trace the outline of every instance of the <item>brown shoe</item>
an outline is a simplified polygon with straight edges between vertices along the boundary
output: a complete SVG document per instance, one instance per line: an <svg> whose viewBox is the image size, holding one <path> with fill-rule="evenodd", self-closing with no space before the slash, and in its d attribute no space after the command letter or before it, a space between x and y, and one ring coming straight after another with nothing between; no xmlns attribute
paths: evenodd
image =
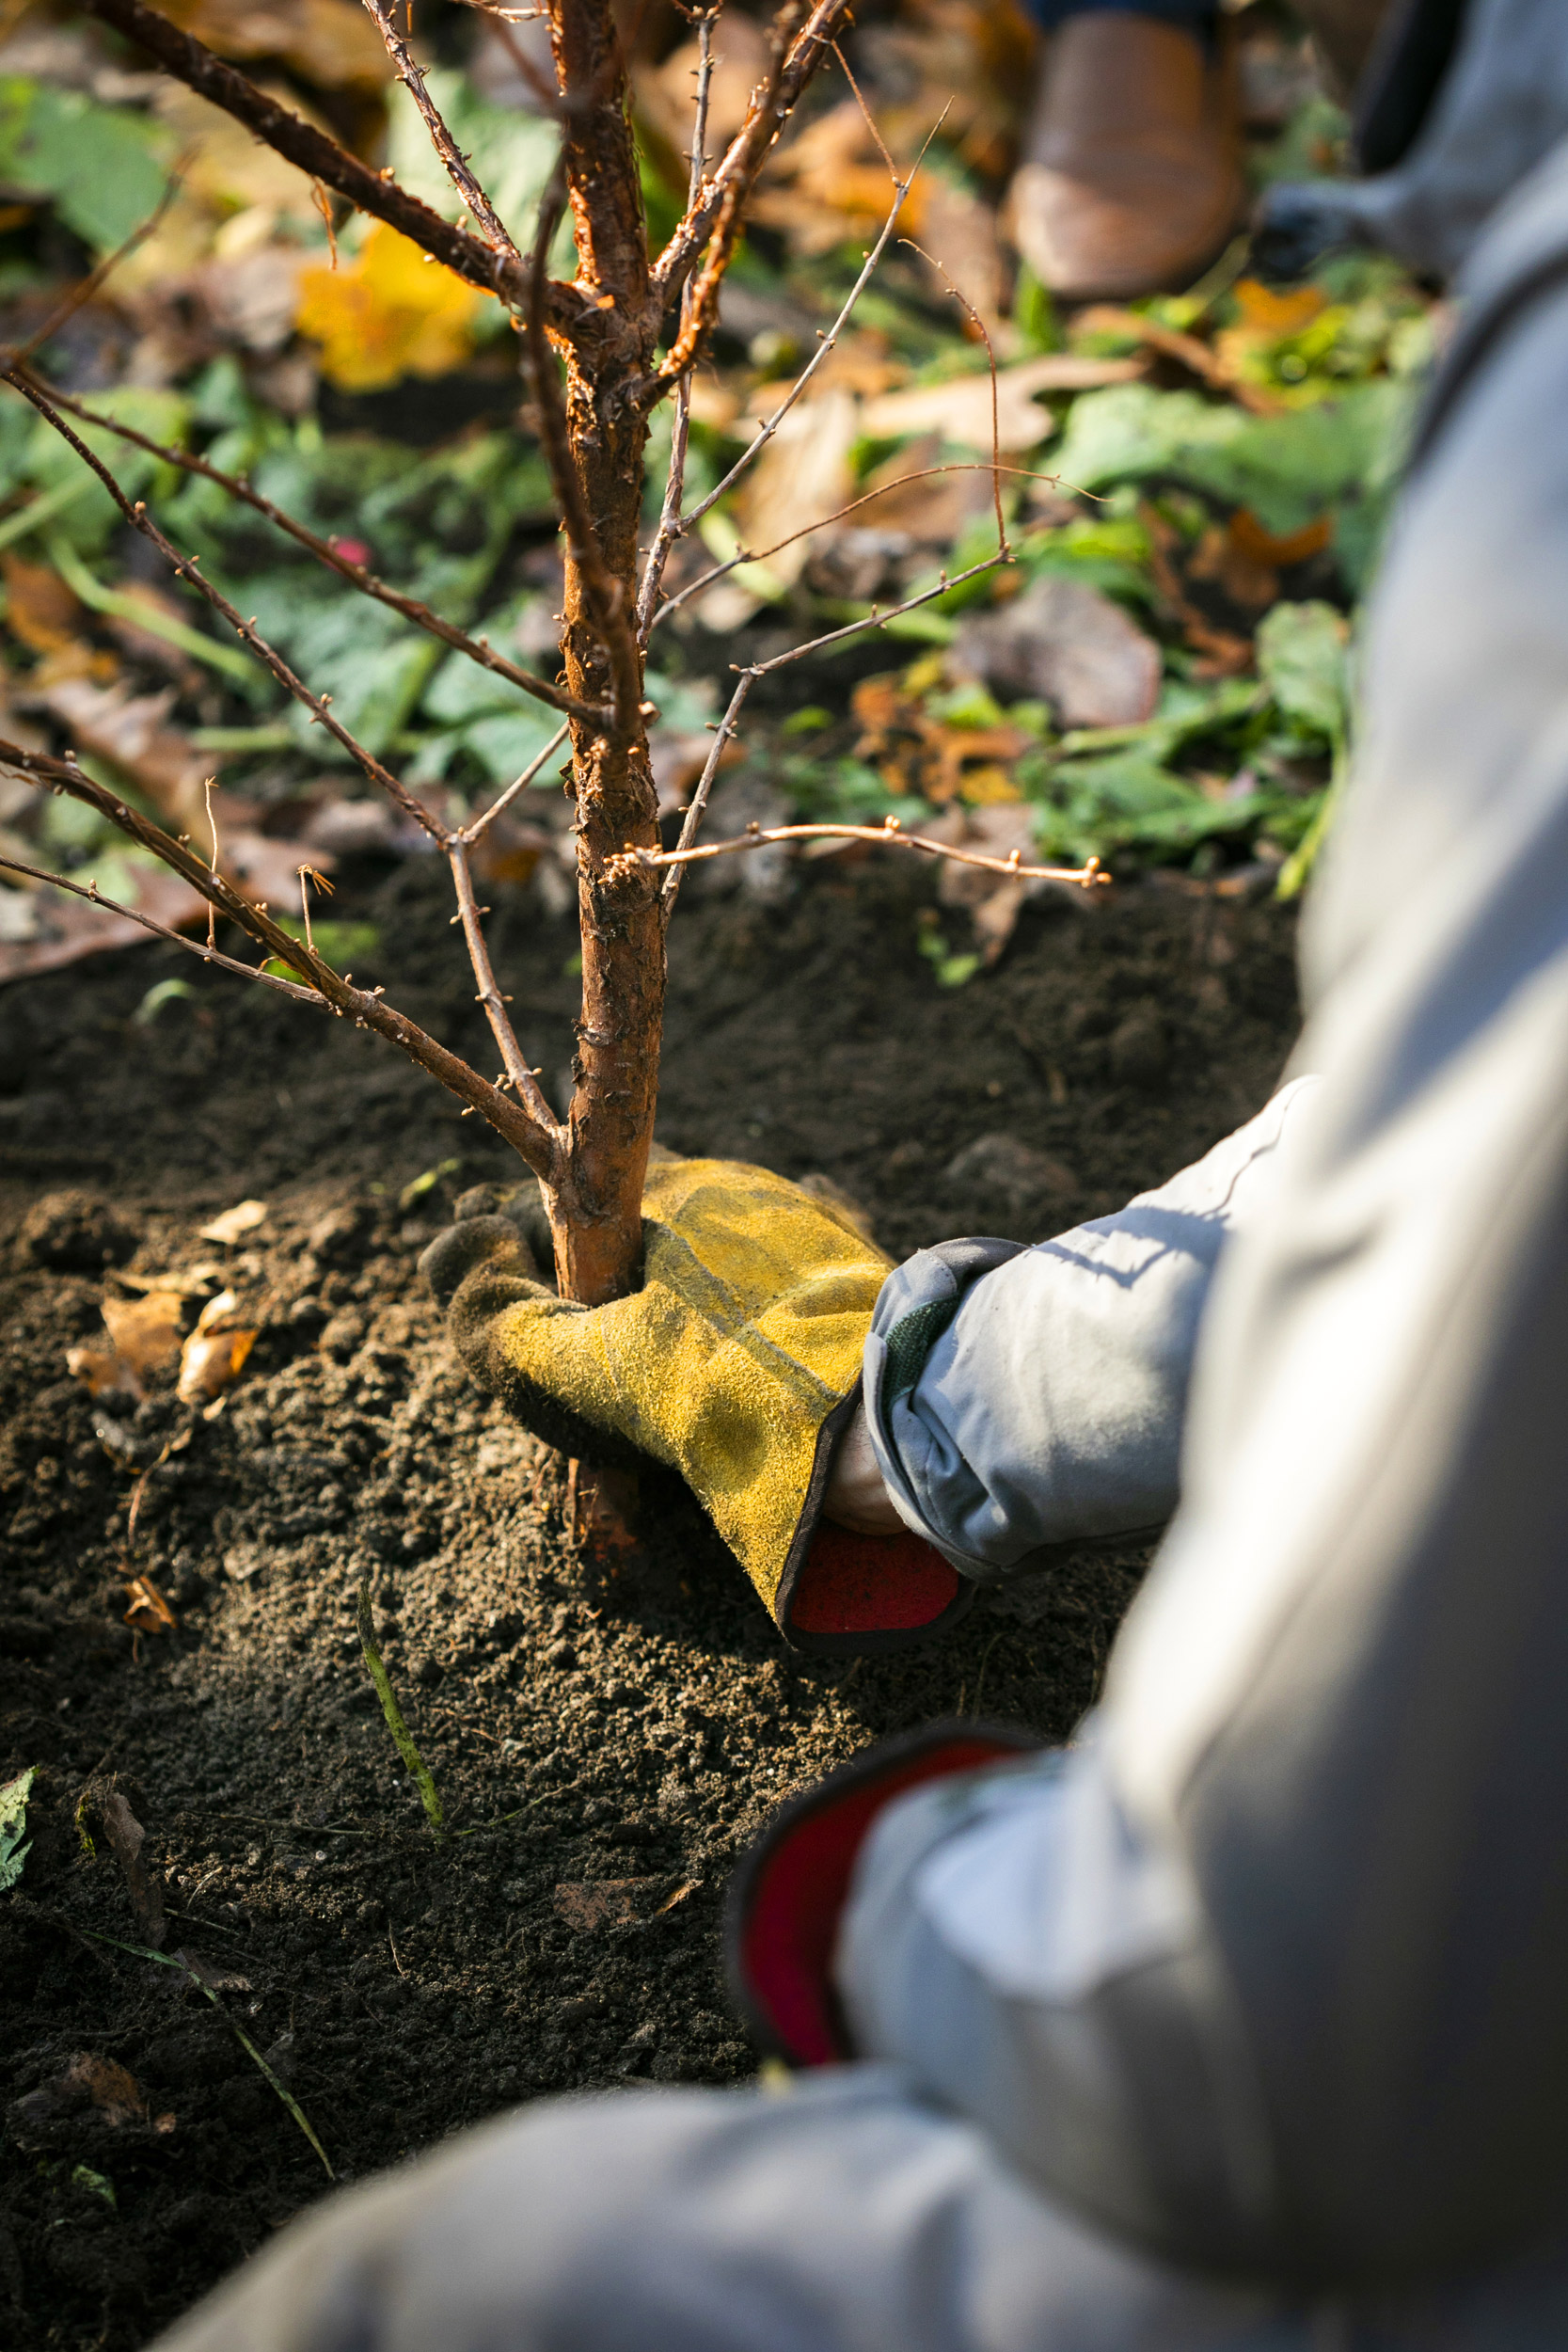
<svg viewBox="0 0 1568 2352"><path fill-rule="evenodd" d="M1240 163L1239 116L1230 47L1223 39L1212 56L1193 34L1152 18L1119 10L1074 15L1051 39L1042 83L1009 199L1013 238L1039 281L1067 299L1126 298L1191 283L1218 254L1241 217L1244 193Z"/></svg>

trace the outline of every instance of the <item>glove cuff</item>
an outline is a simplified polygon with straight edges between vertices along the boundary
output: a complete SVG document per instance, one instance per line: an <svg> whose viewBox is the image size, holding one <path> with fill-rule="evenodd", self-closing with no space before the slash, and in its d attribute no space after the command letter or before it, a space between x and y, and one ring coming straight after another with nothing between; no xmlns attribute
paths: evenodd
<svg viewBox="0 0 1568 2352"><path fill-rule="evenodd" d="M823 1656L857 1656L907 1648L954 1627L973 1605L975 1587L925 1539L905 1530L891 1535L865 1534L838 1526L823 1518L823 1504L836 1446L861 1401L860 1380L819 1425L808 1489L772 1601L772 1615L786 1642L798 1651Z"/></svg>
<svg viewBox="0 0 1568 2352"><path fill-rule="evenodd" d="M840 1922L862 1845L884 1806L920 1785L1037 1751L1042 1743L1026 1733L993 1724L949 1720L878 1744L781 1807L737 1866L728 1886L724 1928L726 1965L732 1997L753 2042L763 2052L798 2067L844 2061L855 2055L833 1982L832 1964Z"/></svg>

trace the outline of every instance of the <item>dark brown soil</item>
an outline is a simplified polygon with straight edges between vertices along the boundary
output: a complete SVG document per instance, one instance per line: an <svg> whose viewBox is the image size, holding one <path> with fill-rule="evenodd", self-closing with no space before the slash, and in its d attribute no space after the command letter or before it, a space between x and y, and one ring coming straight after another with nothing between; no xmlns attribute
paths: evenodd
<svg viewBox="0 0 1568 2352"><path fill-rule="evenodd" d="M769 1806L871 1739L941 1713L978 1709L1060 1738L1087 1706L1143 1557L1078 1558L1031 1592L989 1597L944 1645L849 1669L792 1660L691 1502L673 1482L648 1494L646 1556L615 1577L584 1565L564 1536L562 1470L467 1385L420 1287L415 1259L463 1187L509 1171L502 1149L387 1048L150 946L0 994L0 1781L35 1765L31 1854L0 1908L1 2102L0 2332L14 2348L139 2345L327 2185L319 2158L232 2032L239 2026L293 2089L342 2180L370 2172L517 2099L630 2079L733 2081L753 2064L725 2003L716 1931L725 1871ZM865 1205L891 1252L966 1230L1033 1235L1108 1209L1200 1151L1267 1097L1294 1029L1290 920L1273 905L1148 884L1093 910L1031 909L999 971L944 993L916 946L931 877L885 863L820 869L779 903L691 892L674 925L661 1137L673 1147L825 1172ZM262 1327L244 1380L211 1422L164 1393L108 1411L66 1374L65 1351L97 1332L106 1250L145 1274L219 1261ZM393 998L476 1058L487 1054L438 874L418 862L346 882L334 909L380 922ZM570 1057L575 938L528 894L493 884L495 949L547 1081ZM386 1732L354 1635L355 1593L371 1578L388 1665L457 1834L437 1846ZM143 1859L167 1907L166 1948L198 1955L226 2017L181 1974L117 1947L146 1940L104 1834L103 1803L117 1788L147 1832ZM976 1136L1006 1135L1062 1165L1006 1189L943 1173ZM59 2081L80 2053L127 2068L140 2090L118 2122ZM177 1633L135 1633L122 1623L126 1563L150 1575L179 1613ZM229 1249L198 1239L197 1227L246 1195L268 1202L267 1222ZM176 975L196 991L136 1021L149 989ZM147 1479L131 1553L126 1512L138 1471L184 1437ZM438 1182L402 1206L410 1181L448 1162Z"/></svg>

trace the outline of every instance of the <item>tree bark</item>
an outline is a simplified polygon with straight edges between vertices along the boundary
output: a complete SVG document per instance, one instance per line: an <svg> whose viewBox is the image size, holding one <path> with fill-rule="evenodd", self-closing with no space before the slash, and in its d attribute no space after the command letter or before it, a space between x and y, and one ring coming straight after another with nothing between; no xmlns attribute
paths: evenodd
<svg viewBox="0 0 1568 2352"><path fill-rule="evenodd" d="M562 651L568 691L602 706L614 702L614 667L602 612L607 580L621 629L632 632L647 420L627 391L651 367L660 318L652 292L639 169L628 117L626 69L609 0L551 0L552 45L566 106L565 183L579 252L577 286L595 322L581 337L553 338L566 363L565 411L570 453L596 543L596 566L567 540ZM646 875L632 882L609 864L626 845L657 843L657 798L642 719L621 734L575 722L572 734L582 945L582 998L564 1173L550 1205L561 1295L595 1305L636 1288L641 1265L641 1187L652 1138L664 988L664 937L657 893Z"/></svg>

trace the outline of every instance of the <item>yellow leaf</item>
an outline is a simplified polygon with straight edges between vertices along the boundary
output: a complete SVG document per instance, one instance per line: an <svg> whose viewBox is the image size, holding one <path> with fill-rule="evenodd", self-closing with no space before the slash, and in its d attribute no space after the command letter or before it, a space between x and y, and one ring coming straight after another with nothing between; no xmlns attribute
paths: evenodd
<svg viewBox="0 0 1568 2352"><path fill-rule="evenodd" d="M459 365L472 348L477 319L487 296L467 286L441 264L426 261L417 246L385 224L374 226L355 260L334 270L323 265L301 272L296 324L301 332L321 345L323 373L341 390L362 391L385 388L408 373L437 377Z"/></svg>
<svg viewBox="0 0 1568 2352"><path fill-rule="evenodd" d="M1280 294L1254 279L1243 278L1232 289L1243 326L1271 339L1281 339L1301 332L1324 308L1326 297L1319 288L1309 285Z"/></svg>

